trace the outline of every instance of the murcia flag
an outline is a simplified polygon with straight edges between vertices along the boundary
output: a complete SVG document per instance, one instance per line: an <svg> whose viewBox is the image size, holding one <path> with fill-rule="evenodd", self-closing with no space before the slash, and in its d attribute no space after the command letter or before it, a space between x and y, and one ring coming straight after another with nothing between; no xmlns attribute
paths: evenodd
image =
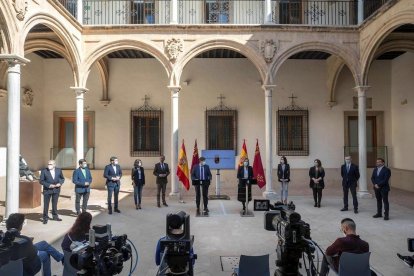
<svg viewBox="0 0 414 276"><path fill-rule="evenodd" d="M245 140L243 140L243 144L242 149L240 154L239 165L239 166L243 166L243 163L245 159L248 159L247 149L246 147Z"/></svg>
<svg viewBox="0 0 414 276"><path fill-rule="evenodd" d="M189 171L186 153L184 142L184 140L183 140L178 159L177 174L179 181L181 181L186 188L188 191L190 186L189 179Z"/></svg>
<svg viewBox="0 0 414 276"><path fill-rule="evenodd" d="M258 142L257 140L256 146L254 159L253 166L253 175L254 177L257 181L258 186L261 188L265 186L267 184L266 183L263 166L262 164L259 146Z"/></svg>
<svg viewBox="0 0 414 276"><path fill-rule="evenodd" d="M192 172L194 166L198 164L199 164L199 157L197 144L197 140L195 140L195 143L193 153L192 162L190 172Z"/></svg>

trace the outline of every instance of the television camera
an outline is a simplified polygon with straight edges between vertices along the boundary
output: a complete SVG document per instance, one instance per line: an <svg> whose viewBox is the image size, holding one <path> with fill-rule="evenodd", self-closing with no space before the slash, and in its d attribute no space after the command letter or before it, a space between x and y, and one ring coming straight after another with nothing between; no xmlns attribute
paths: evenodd
<svg viewBox="0 0 414 276"><path fill-rule="evenodd" d="M397 253L397 256L407 265L411 268L413 268L414 264L414 255L412 256L402 256L401 254ZM409 238L407 239L408 251L410 252L414 252L414 238Z"/></svg>
<svg viewBox="0 0 414 276"><path fill-rule="evenodd" d="M157 275L163 276L165 275L170 276L174 275L187 276L194 276L193 267L194 263L197 258L197 255L193 253L194 236L190 235L190 216L183 211L181 211L174 214L168 214L166 217L166 236L159 241L159 252L163 252Z"/></svg>
<svg viewBox="0 0 414 276"><path fill-rule="evenodd" d="M278 238L278 241L276 251L277 255L275 276L294 276L301 275L298 268L302 268L301 259L302 257L307 275L317 275L318 270L314 264L314 254L317 245L311 240L309 224L301 220L300 214L294 211L296 206L291 201L288 206L278 203L273 205L268 202L266 207L262 200L261 208L264 209L268 208L272 211L265 211L264 222L264 229L270 231L275 231Z"/></svg>
<svg viewBox="0 0 414 276"><path fill-rule="evenodd" d="M123 267L123 263L131 259L131 275L137 266L138 256L136 248L130 240L128 240L126 234L118 236L112 236L111 225L107 224L108 225L95 225L89 232L89 240L81 245L72 250L72 255L70 259L70 264L78 270L78 275L92 276L107 275L115 275L121 273ZM132 269L132 253L131 244L134 249L137 257L135 263L134 269Z"/></svg>
<svg viewBox="0 0 414 276"><path fill-rule="evenodd" d="M0 267L7 264L9 261L13 261L25 258L26 256L26 252L29 252L32 246L27 239L19 237L20 233L17 229L11 228L13 229L8 230L4 232L0 230Z"/></svg>

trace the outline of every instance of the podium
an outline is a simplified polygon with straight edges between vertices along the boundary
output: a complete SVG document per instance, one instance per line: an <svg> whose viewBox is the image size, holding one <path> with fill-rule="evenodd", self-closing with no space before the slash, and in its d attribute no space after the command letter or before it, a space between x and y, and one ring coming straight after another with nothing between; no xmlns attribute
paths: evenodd
<svg viewBox="0 0 414 276"><path fill-rule="evenodd" d="M240 212L240 216L243 217L254 217L254 213L253 212L249 210L248 205L249 207L249 203L248 199L249 195L248 190L249 192L249 186L251 191L251 185L257 185L257 182L254 178L253 180L247 181L246 185L245 183L246 191L246 210L241 210ZM253 201L253 196L252 199Z"/></svg>
<svg viewBox="0 0 414 276"><path fill-rule="evenodd" d="M35 208L41 206L41 186L39 182L40 181L20 181L19 184L19 207L22 208Z"/></svg>

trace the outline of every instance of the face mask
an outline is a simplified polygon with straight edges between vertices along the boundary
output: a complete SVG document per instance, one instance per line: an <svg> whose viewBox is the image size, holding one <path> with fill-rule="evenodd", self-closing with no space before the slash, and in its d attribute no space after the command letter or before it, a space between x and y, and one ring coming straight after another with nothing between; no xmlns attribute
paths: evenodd
<svg viewBox="0 0 414 276"><path fill-rule="evenodd" d="M248 162L244 162L244 166L248 166L249 163Z"/></svg>
<svg viewBox="0 0 414 276"><path fill-rule="evenodd" d="M318 163L314 163L315 167L318 167Z"/></svg>
<svg viewBox="0 0 414 276"><path fill-rule="evenodd" d="M54 166L52 165L48 165L48 169L51 170L55 169L54 168Z"/></svg>
<svg viewBox="0 0 414 276"><path fill-rule="evenodd" d="M84 168L87 168L87 164L82 164L83 169Z"/></svg>
<svg viewBox="0 0 414 276"><path fill-rule="evenodd" d="M203 167L205 165L205 161L202 161L201 164Z"/></svg>
<svg viewBox="0 0 414 276"><path fill-rule="evenodd" d="M284 160L281 160L280 163L283 164L284 164Z"/></svg>
<svg viewBox="0 0 414 276"><path fill-rule="evenodd" d="M118 163L118 161L114 161L114 165L117 165Z"/></svg>
<svg viewBox="0 0 414 276"><path fill-rule="evenodd" d="M345 160L346 165L347 164L350 164L352 162L349 160Z"/></svg>
<svg viewBox="0 0 414 276"><path fill-rule="evenodd" d="M142 165L141 161L140 163L139 161L138 166L141 167Z"/></svg>

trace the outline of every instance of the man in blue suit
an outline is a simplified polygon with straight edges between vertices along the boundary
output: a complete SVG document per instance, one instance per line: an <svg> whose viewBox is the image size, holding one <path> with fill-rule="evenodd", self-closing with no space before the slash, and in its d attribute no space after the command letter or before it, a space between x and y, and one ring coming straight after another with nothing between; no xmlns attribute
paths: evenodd
<svg viewBox="0 0 414 276"><path fill-rule="evenodd" d="M43 218L43 224L47 224L49 218L48 215L50 199L52 199L52 210L53 220L58 221L63 221L58 216L57 210L57 206L58 200L60 193L60 187L65 181L64 177L60 168L56 168L56 164L54 160L49 160L47 168L43 169L41 173L39 181L43 188L44 203Z"/></svg>
<svg viewBox="0 0 414 276"><path fill-rule="evenodd" d="M345 164L341 166L341 171L343 191L344 195L343 196L344 207L340 210L343 211L347 211L348 209L348 193L350 189L351 193L353 200L354 213L357 214L358 212L358 203L356 191L357 186L360 175L358 166L352 163L352 160L350 156L346 156L345 159Z"/></svg>
<svg viewBox="0 0 414 276"><path fill-rule="evenodd" d="M200 199L201 195L199 194L201 193L200 188L202 188L203 201L204 205L204 212L208 213L209 212L208 207L208 190L212 177L212 175L209 166L206 164L204 156L199 158L200 163L194 166L191 174L192 184L195 188L196 192L196 198L197 214L201 213L200 212Z"/></svg>
<svg viewBox="0 0 414 276"><path fill-rule="evenodd" d="M108 194L108 213L112 215L112 194L114 194L114 211L118 213L122 212L118 209L118 196L120 188L120 180L122 176L122 171L120 166L118 163L118 158L114 156L110 158L110 164L105 166L104 172L104 176L106 179L106 183Z"/></svg>
<svg viewBox="0 0 414 276"><path fill-rule="evenodd" d="M385 166L385 162L383 158L378 158L376 162L377 167L374 170L372 174L371 180L374 186L375 195L377 200L377 213L372 217L377 218L382 217L382 203L384 203L384 220L389 220L389 207L388 196L390 189L389 180L391 176L391 170Z"/></svg>
<svg viewBox="0 0 414 276"><path fill-rule="evenodd" d="M90 186L92 181L92 177L86 161L85 159L81 159L78 161L79 167L73 172L72 181L75 186L75 192L76 196L75 207L78 216L80 213L80 201L83 197L82 204L82 212L86 212L87 208L87 205L90 193Z"/></svg>

